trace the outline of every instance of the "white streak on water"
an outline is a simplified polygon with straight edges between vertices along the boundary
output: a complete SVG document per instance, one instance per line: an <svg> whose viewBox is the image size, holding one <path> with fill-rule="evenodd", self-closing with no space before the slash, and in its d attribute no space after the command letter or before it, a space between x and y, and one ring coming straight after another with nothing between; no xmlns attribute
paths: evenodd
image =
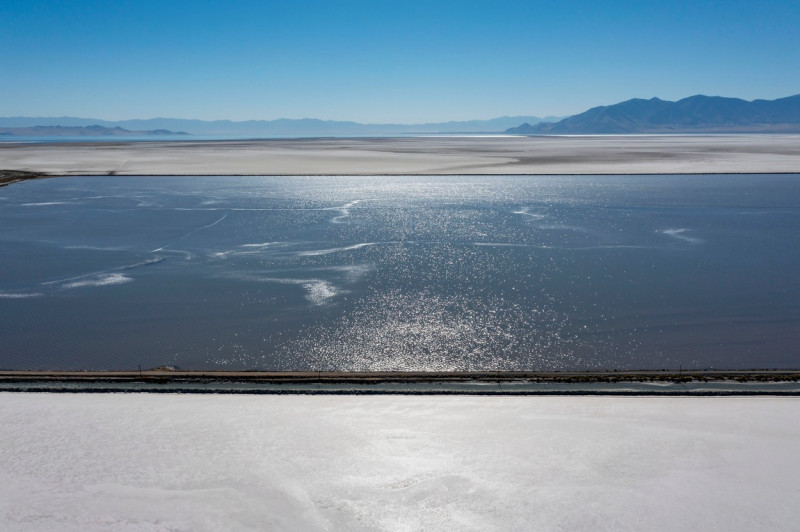
<svg viewBox="0 0 800 532"><path fill-rule="evenodd" d="M227 212L217 220L216 221L209 224L198 229L199 230L200 230L212 227L218 224L227 218L228 214Z"/></svg>
<svg viewBox="0 0 800 532"><path fill-rule="evenodd" d="M545 218L545 216L541 214L537 213L533 213L529 212L529 207L525 207L512 212L513 214L522 215L534 218L535 219L541 219Z"/></svg>
<svg viewBox="0 0 800 532"><path fill-rule="evenodd" d="M473 242L473 246L484 247L513 247L539 249L568 250L589 250L612 249L653 249L652 247L636 245L615 244L587 246L562 246L540 245L512 243L478 242Z"/></svg>
<svg viewBox="0 0 800 532"><path fill-rule="evenodd" d="M64 249L86 250L107 251L123 251L129 249L128 247L104 247L100 246L80 245L73 245L71 246L65 246Z"/></svg>
<svg viewBox="0 0 800 532"><path fill-rule="evenodd" d="M541 246L536 246L525 244L512 243L478 242L473 242L473 246L486 247L521 247L526 248L537 247Z"/></svg>
<svg viewBox="0 0 800 532"><path fill-rule="evenodd" d="M691 231L691 229L683 228L672 228L659 231L661 233L666 235L689 243L696 244L702 243L705 241L700 238L688 236L683 233Z"/></svg>
<svg viewBox="0 0 800 532"><path fill-rule="evenodd" d="M111 271L103 272L97 272L65 279L54 281L49 281L40 283L44 286L56 285L59 289L70 289L94 286L105 286L125 283L133 281L134 279L124 274L115 272L135 269L157 264L166 260L162 257L156 257L136 263L122 266L115 268Z"/></svg>
<svg viewBox="0 0 800 532"><path fill-rule="evenodd" d="M350 216L350 209L362 201L360 200L355 200L348 203L341 207L337 207L332 210L337 210L341 212L341 214L331 219L331 223L342 223L342 220Z"/></svg>
<svg viewBox="0 0 800 532"><path fill-rule="evenodd" d="M370 246L378 244L374 242L366 242L344 247L315 250L304 251L296 253L299 256L317 256L348 251L355 250Z"/></svg>
<svg viewBox="0 0 800 532"><path fill-rule="evenodd" d="M62 205L71 204L74 202L59 201L56 201L52 202L44 202L24 203L20 205L22 206L41 206Z"/></svg>
<svg viewBox="0 0 800 532"><path fill-rule="evenodd" d="M190 231L179 238L172 241L173 243L184 239L192 235L197 232L214 226L226 219L229 213L227 212L217 220L209 224ZM173 250L165 249L172 244L168 243L161 247L151 250L151 252L169 252L183 254L186 258L186 260L190 260L194 258L194 254L188 251L180 250Z"/></svg>
<svg viewBox="0 0 800 532"><path fill-rule="evenodd" d="M618 245L602 245L590 246L574 247L570 247L550 248L553 249L578 250L587 250L610 249L655 249L649 246L629 245L620 244Z"/></svg>
<svg viewBox="0 0 800 532"><path fill-rule="evenodd" d="M159 252L179 254L184 256L186 260L190 260L194 258L194 254L188 251L184 250L178 250L166 249L168 246L164 246L150 251L153 253Z"/></svg>
<svg viewBox="0 0 800 532"><path fill-rule="evenodd" d="M266 242L262 243L256 243L244 244L237 246L240 248L246 248L246 251L232 250L211 253L211 256L221 259L226 259L230 256L255 255L261 254L264 250L277 244L282 244L282 242Z"/></svg>
<svg viewBox="0 0 800 532"><path fill-rule="evenodd" d="M157 264L167 259L160 257L155 257L155 258L142 261L138 263L133 264L124 266L118 268L118 270L128 270Z"/></svg>
<svg viewBox="0 0 800 532"><path fill-rule="evenodd" d="M232 212L242 211L243 212L314 212L335 210L340 212L344 209L348 209L357 203L359 203L363 200L358 200L339 207L236 207L224 206L216 207L212 206L198 207L160 207L160 210L188 211L211 212L221 211Z"/></svg>
<svg viewBox="0 0 800 532"><path fill-rule="evenodd" d="M306 292L306 299L316 306L324 305L330 299L344 292L338 289L331 283L321 279L298 279L267 277L253 277L252 280L263 282L272 282L281 284L300 285Z"/></svg>
<svg viewBox="0 0 800 532"><path fill-rule="evenodd" d="M572 231L586 233L590 232L585 227L569 225L545 224L541 225L537 225L536 228L544 230L567 231Z"/></svg>
<svg viewBox="0 0 800 532"><path fill-rule="evenodd" d="M62 289L70 289L87 287L104 286L121 284L133 281L131 277L118 273L106 273L104 274L100 274L81 280L63 284Z"/></svg>
<svg viewBox="0 0 800 532"><path fill-rule="evenodd" d="M93 196L78 196L71 198L74 201L86 200L91 199L105 199L109 198L116 199L127 199L127 196L115 195L97 195Z"/></svg>
<svg viewBox="0 0 800 532"><path fill-rule="evenodd" d="M230 256L258 255L262 253L262 249L254 249L256 250L244 251L233 251L233 250L217 252L213 252L210 256L220 259L226 259Z"/></svg>
<svg viewBox="0 0 800 532"><path fill-rule="evenodd" d="M267 242L263 243L259 243L243 244L238 247L257 248L263 248L271 246L278 243L279 242Z"/></svg>
<svg viewBox="0 0 800 532"><path fill-rule="evenodd" d="M39 297L43 296L43 294L38 292L29 293L15 292L10 292L0 291L0 298L7 299L22 299L26 298Z"/></svg>

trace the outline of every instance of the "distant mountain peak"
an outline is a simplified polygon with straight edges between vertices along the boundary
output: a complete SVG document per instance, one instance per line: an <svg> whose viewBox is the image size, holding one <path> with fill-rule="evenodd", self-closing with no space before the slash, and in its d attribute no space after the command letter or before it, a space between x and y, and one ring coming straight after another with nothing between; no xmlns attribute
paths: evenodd
<svg viewBox="0 0 800 532"><path fill-rule="evenodd" d="M569 117L555 123L523 124L505 131L514 134L622 134L647 133L800 133L800 94L793 96L772 100L755 100L750 102L737 98L700 95L691 96L675 102L663 100L655 97L648 100L635 98L611 105L594 107L580 114Z"/></svg>

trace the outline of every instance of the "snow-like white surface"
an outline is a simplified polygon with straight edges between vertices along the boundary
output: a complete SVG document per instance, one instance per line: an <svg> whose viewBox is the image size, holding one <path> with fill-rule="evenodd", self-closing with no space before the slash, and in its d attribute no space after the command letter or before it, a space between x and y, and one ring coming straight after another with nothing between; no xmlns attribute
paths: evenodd
<svg viewBox="0 0 800 532"><path fill-rule="evenodd" d="M457 175L466 172L472 174L593 174L768 173L797 172L800 167L800 146L797 135L744 134L740 135L624 135L525 137L433 137L366 139L316 139L240 140L232 142L151 141L147 142L77 143L66 145L58 143L3 143L2 168L63 174L176 175L367 175L400 174ZM348 203L339 209L344 220L353 205Z"/></svg>
<svg viewBox="0 0 800 532"><path fill-rule="evenodd" d="M0 531L303 530L795 530L800 520L800 398L455 397L349 396L198 396L130 394L0 394Z"/></svg>

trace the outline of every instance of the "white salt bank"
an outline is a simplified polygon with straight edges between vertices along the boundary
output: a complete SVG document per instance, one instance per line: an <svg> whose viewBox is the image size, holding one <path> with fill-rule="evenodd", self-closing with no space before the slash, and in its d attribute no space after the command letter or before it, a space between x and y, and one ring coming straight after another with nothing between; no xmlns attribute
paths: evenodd
<svg viewBox="0 0 800 532"><path fill-rule="evenodd" d="M797 530L800 498L800 398L430 397L386 396L224 396L122 394L0 394L0 531L73 531L441 530Z"/></svg>

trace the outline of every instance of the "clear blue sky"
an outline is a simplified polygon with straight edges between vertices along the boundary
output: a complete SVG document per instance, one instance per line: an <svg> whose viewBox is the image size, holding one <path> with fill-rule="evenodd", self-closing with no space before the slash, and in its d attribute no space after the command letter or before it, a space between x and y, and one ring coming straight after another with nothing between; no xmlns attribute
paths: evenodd
<svg viewBox="0 0 800 532"><path fill-rule="evenodd" d="M800 93L800 1L792 0L524 1L446 1L162 0L0 0L0 116L77 116L106 119L166 117L239 120L310 117L367 122L415 122L489 118L504 115L565 115L635 97L677 99L696 94L772 99Z"/></svg>

